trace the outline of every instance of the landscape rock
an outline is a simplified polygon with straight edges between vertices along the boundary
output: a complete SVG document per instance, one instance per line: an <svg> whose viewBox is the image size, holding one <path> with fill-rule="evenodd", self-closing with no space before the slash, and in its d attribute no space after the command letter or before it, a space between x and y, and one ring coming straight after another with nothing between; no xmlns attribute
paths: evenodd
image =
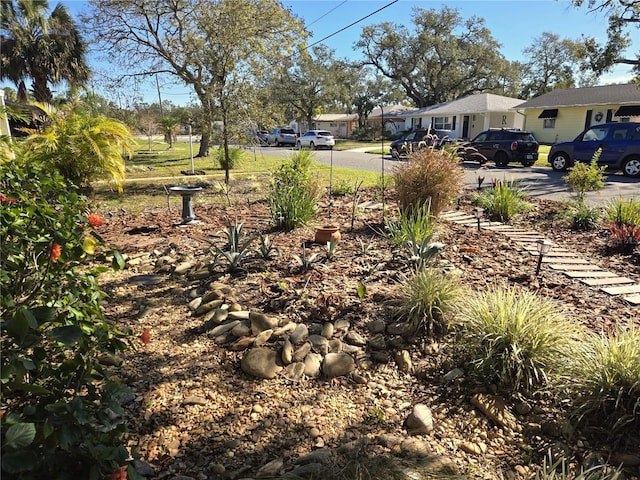
<svg viewBox="0 0 640 480"><path fill-rule="evenodd" d="M514 431L520 431L521 428L513 414L509 411L501 397L495 395L481 394L476 394L471 398L471 403L475 406L486 416L491 420L504 427L506 427Z"/></svg>
<svg viewBox="0 0 640 480"><path fill-rule="evenodd" d="M416 404L413 409L412 412L405 421L405 425L409 434L416 435L423 434L427 434L433 431L433 418L432 413L429 407L423 404Z"/></svg>
<svg viewBox="0 0 640 480"><path fill-rule="evenodd" d="M304 373L307 377L311 378L315 378L320 375L320 371L322 360L321 355L314 353L310 353L305 356L304 361L305 368L304 369Z"/></svg>
<svg viewBox="0 0 640 480"><path fill-rule="evenodd" d="M263 331L267 330L271 330L275 329L278 325L277 319L273 319L262 313L258 312L250 312L249 317L251 324L251 329L253 334L257 335Z"/></svg>
<svg viewBox="0 0 640 480"><path fill-rule="evenodd" d="M352 356L346 353L330 353L325 356L322 366L322 373L328 378L332 378L349 374L355 369L355 362Z"/></svg>
<svg viewBox="0 0 640 480"><path fill-rule="evenodd" d="M242 358L241 363L241 368L243 372L256 377L267 379L273 379L283 367L277 365L276 358L277 357L276 352L270 349L257 347L247 351Z"/></svg>

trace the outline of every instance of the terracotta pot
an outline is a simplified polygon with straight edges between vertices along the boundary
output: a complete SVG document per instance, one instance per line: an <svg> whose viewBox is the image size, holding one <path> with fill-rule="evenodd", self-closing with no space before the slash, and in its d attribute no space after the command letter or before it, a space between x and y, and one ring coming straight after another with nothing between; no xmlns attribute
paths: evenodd
<svg viewBox="0 0 640 480"><path fill-rule="evenodd" d="M318 243L328 243L332 237L337 243L341 239L341 235L339 231L339 227L334 225L325 225L317 228L314 241Z"/></svg>

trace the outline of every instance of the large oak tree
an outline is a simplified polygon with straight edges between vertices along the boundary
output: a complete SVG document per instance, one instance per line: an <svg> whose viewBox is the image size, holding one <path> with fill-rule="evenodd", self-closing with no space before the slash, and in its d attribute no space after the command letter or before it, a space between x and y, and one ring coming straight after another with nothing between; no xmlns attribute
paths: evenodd
<svg viewBox="0 0 640 480"><path fill-rule="evenodd" d="M451 100L474 93L487 92L512 95L518 82L516 66L507 61L499 52L500 44L494 40L483 19L476 17L463 20L457 10L445 7L440 10L414 8L412 22L415 28L411 30L404 25L389 22L363 27L360 40L354 45L362 50L365 57L364 64L372 65L380 73L402 88L418 108Z"/></svg>
<svg viewBox="0 0 640 480"><path fill-rule="evenodd" d="M204 123L199 155L206 155L214 130L214 120L222 120L221 143L228 161L229 142L237 141L253 121L257 96L255 87L263 75L280 64L297 50L297 45L306 35L302 22L275 0L90 0L96 12L90 20L96 41L112 56L128 67L129 73L148 74L159 72L175 76L191 88L201 103Z"/></svg>

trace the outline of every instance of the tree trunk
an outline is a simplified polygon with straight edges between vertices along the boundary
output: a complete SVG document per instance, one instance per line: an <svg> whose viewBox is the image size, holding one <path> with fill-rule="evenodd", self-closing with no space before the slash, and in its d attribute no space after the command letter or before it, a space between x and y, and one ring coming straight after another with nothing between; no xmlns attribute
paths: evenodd
<svg viewBox="0 0 640 480"><path fill-rule="evenodd" d="M210 134L207 132L203 132L202 134L198 152L196 156L198 158L202 158L207 157L209 156L210 138Z"/></svg>

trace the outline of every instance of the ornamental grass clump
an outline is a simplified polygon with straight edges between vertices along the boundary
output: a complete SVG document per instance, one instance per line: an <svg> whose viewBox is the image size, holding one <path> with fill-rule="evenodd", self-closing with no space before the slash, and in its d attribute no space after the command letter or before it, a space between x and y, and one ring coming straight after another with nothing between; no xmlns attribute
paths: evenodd
<svg viewBox="0 0 640 480"><path fill-rule="evenodd" d="M276 227L291 230L299 226L305 225L314 218L317 210L317 203L321 193L321 187L311 173L312 155L308 150L300 150L294 154L273 173L273 178L267 198L272 219Z"/></svg>
<svg viewBox="0 0 640 480"><path fill-rule="evenodd" d="M458 279L453 274L444 272L437 268L423 268L414 270L410 276L404 278L401 285L401 295L399 313L400 319L408 323L414 331L426 332L426 334L443 333L447 331L463 291Z"/></svg>
<svg viewBox="0 0 640 480"><path fill-rule="evenodd" d="M400 246L410 240L420 242L424 240L430 240L433 236L435 224L435 219L431 212L431 205L429 199L426 202L410 209L400 210L398 218L390 219L386 219L384 235L392 242L394 246Z"/></svg>
<svg viewBox="0 0 640 480"><path fill-rule="evenodd" d="M402 211L416 207L421 208L426 202L430 203L431 214L436 216L455 198L459 195L463 188L464 173L454 152L444 149L426 148L408 155L408 161L401 164L395 171L395 182L399 205Z"/></svg>
<svg viewBox="0 0 640 480"><path fill-rule="evenodd" d="M547 383L548 377L557 371L573 350L573 339L577 338L580 330L576 324L566 319L557 303L526 289L515 287L493 287L487 290L465 297L460 307L459 317L461 330L460 345L472 369L483 382L499 384L503 388L511 390L532 390Z"/></svg>
<svg viewBox="0 0 640 480"><path fill-rule="evenodd" d="M610 437L625 438L635 435L636 445L640 444L640 331L636 327L624 330L619 330L610 335L590 334L580 343L580 347L568 359L562 386L568 393L573 410L573 417L577 423L594 429Z"/></svg>
<svg viewBox="0 0 640 480"><path fill-rule="evenodd" d="M501 180L496 180L494 184L493 188L484 190L474 195L473 203L483 208L491 218L504 222L508 221L517 214L532 210L534 207L527 199L526 190L515 181Z"/></svg>

